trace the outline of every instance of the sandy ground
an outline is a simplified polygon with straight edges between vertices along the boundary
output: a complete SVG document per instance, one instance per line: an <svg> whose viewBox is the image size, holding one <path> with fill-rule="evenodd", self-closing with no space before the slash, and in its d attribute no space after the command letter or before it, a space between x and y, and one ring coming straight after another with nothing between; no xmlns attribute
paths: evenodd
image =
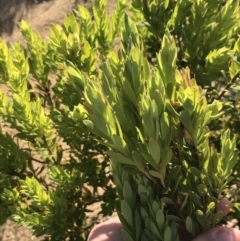
<svg viewBox="0 0 240 241"><path fill-rule="evenodd" d="M0 0L0 35L4 40L9 41L18 41L22 42L22 37L18 27L18 22L22 19L27 20L33 28L39 32L44 36L48 35L51 24L61 23L63 18L65 14L70 12L74 8L76 8L79 4L83 3L84 5L89 6L89 0L45 0L47 1L39 0ZM108 13L111 13L113 9L115 4L115 0L108 0Z"/></svg>
<svg viewBox="0 0 240 241"><path fill-rule="evenodd" d="M0 0L0 37L9 42L13 42L18 41L22 43L23 39L19 30L18 26L18 22L23 19L28 21L33 28L35 30L41 33L44 37L48 35L50 28L51 24L61 23L63 19L65 14L70 12L72 9L76 8L78 4L83 3L89 6L89 2L86 0L49 0L45 1L41 0ZM16 227L12 222L8 221L4 226L0 227L0 241L31 241L31 231L28 230L22 227ZM115 0L108 0L108 13L111 13L114 7ZM96 213L100 210L100 206L98 205L94 207L95 213ZM41 238L37 238L38 241L42 240ZM4 88L1 85L0 88Z"/></svg>

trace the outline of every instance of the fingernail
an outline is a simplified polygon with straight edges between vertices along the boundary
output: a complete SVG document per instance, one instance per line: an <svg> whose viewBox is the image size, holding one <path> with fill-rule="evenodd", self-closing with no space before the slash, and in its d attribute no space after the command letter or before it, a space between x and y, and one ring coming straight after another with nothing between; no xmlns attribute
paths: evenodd
<svg viewBox="0 0 240 241"><path fill-rule="evenodd" d="M223 229L225 230L219 229L216 233L215 235L216 241L234 241L233 234L232 230L230 229Z"/></svg>

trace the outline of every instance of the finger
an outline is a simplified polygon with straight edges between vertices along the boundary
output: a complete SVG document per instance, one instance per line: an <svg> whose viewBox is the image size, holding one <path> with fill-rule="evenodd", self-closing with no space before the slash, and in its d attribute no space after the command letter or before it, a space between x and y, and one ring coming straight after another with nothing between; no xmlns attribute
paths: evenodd
<svg viewBox="0 0 240 241"><path fill-rule="evenodd" d="M191 241L240 241L240 230L234 229L235 228L230 228L219 226L220 227L216 227L202 234L196 238Z"/></svg>
<svg viewBox="0 0 240 241"><path fill-rule="evenodd" d="M95 226L90 233L88 239L88 241L123 241L122 237L121 236L121 230L122 226L118 217L116 217ZM223 215L225 216L229 213L230 209L229 204L230 206L230 202L228 199L224 198L217 203L217 210L219 211L223 211ZM213 239L214 237L213 236L218 229L225 228L223 227L216 227L202 235L201 235L196 239L193 240L196 241L214 241L219 239L214 239L209 240L205 239L210 235ZM235 241L240 241L240 239L232 239ZM231 231L234 235L235 230ZM239 238L239 233L238 236L235 236ZM235 232L239 232L238 230ZM225 232L223 232L224 236ZM197 239L200 238L200 240ZM232 241L231 238L230 241Z"/></svg>
<svg viewBox="0 0 240 241"><path fill-rule="evenodd" d="M122 226L118 217L114 217L102 223L97 225L92 229L90 233L87 241L123 241L123 240L121 236L121 230Z"/></svg>
<svg viewBox="0 0 240 241"><path fill-rule="evenodd" d="M226 216L230 211L230 206L231 202L226 198L224 198L220 200L219 201L217 205L217 211L222 211L224 216Z"/></svg>

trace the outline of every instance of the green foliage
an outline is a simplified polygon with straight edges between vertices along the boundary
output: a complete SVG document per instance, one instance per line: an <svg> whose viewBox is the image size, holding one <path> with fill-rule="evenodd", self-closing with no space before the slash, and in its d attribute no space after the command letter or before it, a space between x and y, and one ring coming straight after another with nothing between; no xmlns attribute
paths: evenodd
<svg viewBox="0 0 240 241"><path fill-rule="evenodd" d="M142 53L134 23L128 18L125 29L134 31L135 38L129 50L123 50L122 57L125 61L120 79L111 70L111 57L103 68L102 77L99 81L88 79L85 90L85 96L91 110L90 120L84 122L95 134L106 139L106 145L112 149L109 153L114 173L113 175L122 201L119 215L124 226L123 236L125 240L177 240L176 223L184 226L184 222L188 219L188 228L193 236L220 222L222 218L221 213L207 207L218 204L218 195L222 193L231 180L232 170L237 161L238 152L235 152L236 146L236 136L231 138L229 130L224 131L221 136L221 149L219 153L209 141L209 122L221 116L222 103L216 100L209 105L205 96L206 92L196 84L195 80L190 78L189 69L176 70L176 62L177 50L174 39L167 30L163 38L161 50L157 55L157 66L151 68L147 60ZM163 208L166 199L173 208ZM159 211L166 221L155 216ZM129 177L123 176L123 172L129 173ZM186 204L178 206L177 202L184 203L184 199ZM115 84L110 80L116 80L120 84ZM134 230L140 225L140 229Z"/></svg>
<svg viewBox="0 0 240 241"><path fill-rule="evenodd" d="M177 225L187 230L191 237L237 216L234 210L239 208L239 196L232 193L231 184L239 184L239 156L236 148L240 147L236 133L239 133L239 105L233 96L218 92L217 85L224 85L226 90L232 89L234 95L239 96L240 55L240 16L239 1L200 1L184 0L177 1L117 0L115 12L110 17L106 13L106 0L95 0L90 11L81 5L64 19L62 25L52 25L49 37L45 40L24 21L19 24L27 47L14 43L9 47L0 39L0 82L5 88L0 91L0 113L1 119L0 142L0 198L1 224L9 218L34 230L34 236L47 235L50 240L85 240L93 224L88 219L89 212L93 211L91 205L103 200L100 214L111 215L116 208L123 227L122 233L124 240L164 240L180 240ZM234 199L232 213L226 217L216 209L219 195L225 196L230 193ZM103 193L99 193L99 188L103 188ZM115 187L110 183L114 180Z"/></svg>
<svg viewBox="0 0 240 241"><path fill-rule="evenodd" d="M209 85L210 81L217 80L222 76L222 71L228 72L228 63L230 59L227 53L231 51L234 44L238 38L238 34L240 29L239 18L239 0L221 1L205 1L201 0L197 1L187 0L173 1L162 1L156 0L152 1L144 0L143 1L133 0L133 6L136 13L132 17L139 22L140 28L140 33L142 34L145 48L149 57L155 59L155 53L160 50L162 39L167 27L174 37L178 49L177 66L181 68L187 66L191 69L192 74L195 74L199 84L204 85Z"/></svg>
<svg viewBox="0 0 240 241"><path fill-rule="evenodd" d="M95 208L90 205L103 201L99 214L104 216L112 214L117 197L115 189L111 184L112 177L109 172L109 162L106 154L107 148L101 144L97 137L87 130L83 123L87 116L87 112L84 108L85 102L81 93L84 88L84 83L79 81L79 74L94 77L98 75L98 69L109 50L114 48L114 42L120 31L116 22L122 19L126 7L124 1L119 1L112 17L105 16L105 20L101 17L106 10L106 2L102 1L93 6L94 18L103 20L100 25L93 20L89 10L82 6L65 18L62 25L53 25L49 37L46 41L23 20L20 24L21 30L26 43L26 48L17 43L12 44L10 48L1 40L0 45L0 80L3 87L0 92L0 110L2 131L0 135L1 157L0 172L1 176L0 193L1 224L5 222L8 217L34 230L34 236L46 234L52 240L63 240L67 238L74 240L85 240L89 231L94 223L88 217ZM108 36L110 22L113 35ZM96 34L101 30L100 36ZM99 188L103 189L100 193Z"/></svg>

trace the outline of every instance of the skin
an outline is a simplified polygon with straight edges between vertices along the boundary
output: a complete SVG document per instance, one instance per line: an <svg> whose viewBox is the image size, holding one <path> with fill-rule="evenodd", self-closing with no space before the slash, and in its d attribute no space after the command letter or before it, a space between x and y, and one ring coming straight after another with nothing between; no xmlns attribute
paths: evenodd
<svg viewBox="0 0 240 241"><path fill-rule="evenodd" d="M121 229L122 227L118 217L115 217L95 226L90 233L88 240L89 241L124 241L121 236ZM197 237L192 240L193 241L240 241L240 230L219 226L214 228L213 228ZM229 213L230 209L228 205L230 204L229 200L225 199L223 199L218 203L217 208L217 210L219 210L223 211L223 214L226 215Z"/></svg>

